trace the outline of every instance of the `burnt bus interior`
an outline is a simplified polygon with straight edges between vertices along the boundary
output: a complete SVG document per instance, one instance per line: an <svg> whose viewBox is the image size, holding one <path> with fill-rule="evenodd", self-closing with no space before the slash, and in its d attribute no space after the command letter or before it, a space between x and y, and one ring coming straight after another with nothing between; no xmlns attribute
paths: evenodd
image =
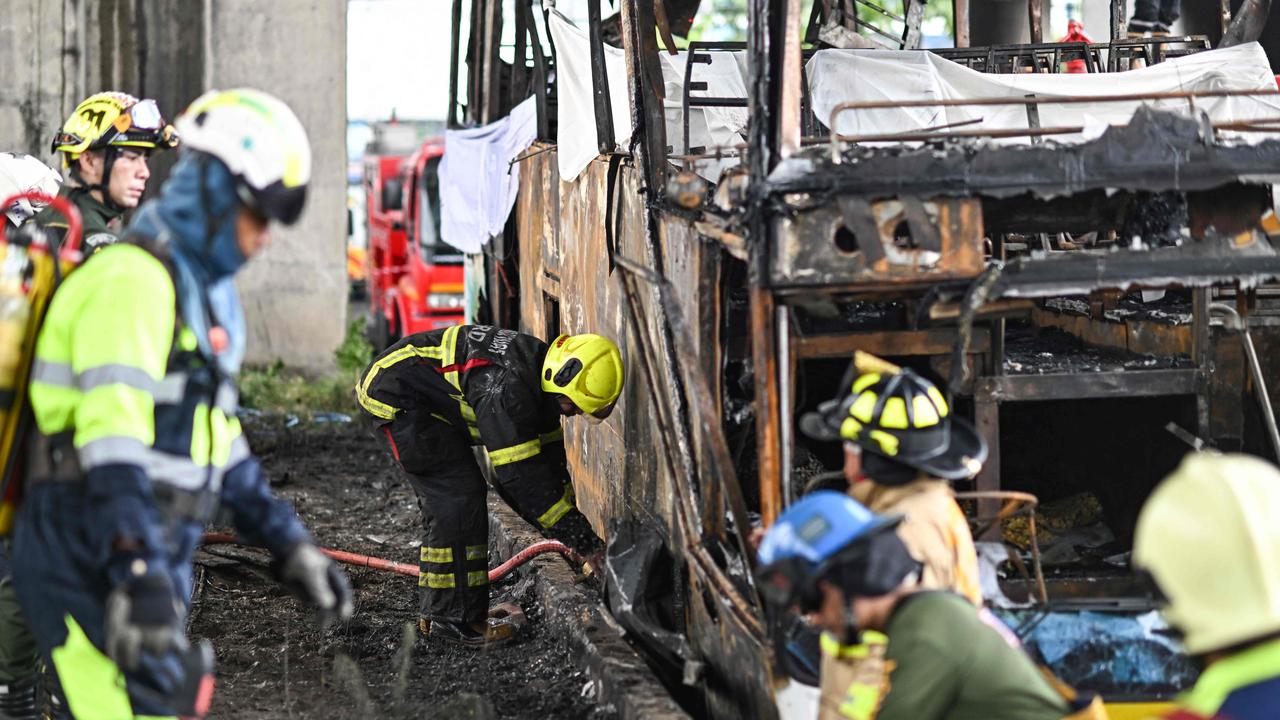
<svg viewBox="0 0 1280 720"><path fill-rule="evenodd" d="M1132 630L1156 606L1127 563L1134 521L1146 494L1185 454L1203 445L1275 458L1280 443L1265 380L1279 364L1280 293L1269 283L1280 275L1272 185L1280 174L1280 100L1272 87L1137 92L1118 98L1047 94L876 100L821 97L820 63L849 48L929 53L987 77L1042 75L1041 88L1075 60L1094 76L1150 67L1258 39L1270 3L1251 2L1233 18L1225 0L1215 36L1125 38L1125 0L1111 1L1110 37L1097 43L1044 43L1043 3L1028 0L1031 43L968 47L970 0L954 0L955 48L919 50L924 2L749 0L746 42L688 42L699 0L619 0L619 5L454 0L450 117L453 127L487 124L531 96L538 109L538 142L513 163L521 192L508 226L468 268L484 299L478 319L551 337L563 332L601 332L620 338L630 375L622 404L601 431L569 422L566 434L580 506L611 545L608 600L619 620L693 714L775 717L773 692L784 676L805 673L774 644L751 578L749 532L813 487L841 487L839 446L810 442L797 432L796 418L837 393L854 350L870 352L945 384L956 412L972 418L991 448L990 460L974 482L956 485L994 573L988 599L1036 653L1036 631L1088 638L1062 657L1041 657L1068 681L1118 702L1165 699L1194 680L1194 668L1165 641ZM907 110L946 113L959 108L1018 120L997 128L977 119L867 131L841 131L841 120ZM1101 129L1053 124L1064 107L1125 101L1132 116ZM574 178L561 177L569 142L593 144L597 155ZM563 29L577 11L583 50L574 55ZM1111 667L1121 651L1140 670L1121 677ZM594 138L559 133L568 123L594 128ZM589 90L570 96L570 77Z"/></svg>

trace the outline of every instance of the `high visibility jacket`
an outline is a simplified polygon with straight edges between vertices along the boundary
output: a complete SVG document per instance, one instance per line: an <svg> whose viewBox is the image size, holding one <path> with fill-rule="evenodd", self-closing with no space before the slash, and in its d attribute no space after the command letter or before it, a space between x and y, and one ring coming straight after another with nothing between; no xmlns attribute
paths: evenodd
<svg viewBox="0 0 1280 720"><path fill-rule="evenodd" d="M1179 709L1166 716L1169 720L1261 720L1275 717L1280 704L1280 640L1274 640L1231 654L1212 663L1202 672L1193 689L1178 699Z"/></svg>
<svg viewBox="0 0 1280 720"><path fill-rule="evenodd" d="M111 544L121 538L132 539L152 553L170 555L174 546L193 546L192 530L210 519L221 503L230 506L239 532L279 553L307 536L289 505L272 498L257 462L252 459L237 416L238 394L231 379L219 376L200 354L194 333L177 319L174 282L167 267L155 254L133 243L106 246L95 260L69 276L52 300L37 343L30 390L32 410L41 436L29 461L33 482L83 480L91 497L102 497L103 507L94 517L67 519L87 525L90 542L105 562L112 553ZM185 526L181 540L164 531Z"/></svg>
<svg viewBox="0 0 1280 720"><path fill-rule="evenodd" d="M499 487L518 512L542 528L581 548L595 541L584 518L577 511L564 460L560 411L556 397L542 390L539 375L548 346L534 336L489 326L465 325L409 335L374 360L356 385L357 397L363 409L380 422L390 422L411 412L428 413L434 420L455 427L460 439L485 447Z"/></svg>

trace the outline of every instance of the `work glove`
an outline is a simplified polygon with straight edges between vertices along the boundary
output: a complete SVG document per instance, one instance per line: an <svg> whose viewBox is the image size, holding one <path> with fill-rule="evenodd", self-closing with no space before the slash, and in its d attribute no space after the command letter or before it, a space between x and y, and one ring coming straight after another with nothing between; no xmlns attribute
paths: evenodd
<svg viewBox="0 0 1280 720"><path fill-rule="evenodd" d="M335 620L346 620L351 616L353 609L353 595L348 579L337 565L312 544L305 542L296 545L286 554L282 563L280 575L282 583L300 600L311 603L318 608L322 626L327 626Z"/></svg>
<svg viewBox="0 0 1280 720"><path fill-rule="evenodd" d="M105 618L105 640L107 655L125 670L137 669L144 651L158 655L186 645L183 629L184 609L175 592L172 582L167 573L150 568L144 560L136 559L131 562L127 579L112 590L107 599Z"/></svg>

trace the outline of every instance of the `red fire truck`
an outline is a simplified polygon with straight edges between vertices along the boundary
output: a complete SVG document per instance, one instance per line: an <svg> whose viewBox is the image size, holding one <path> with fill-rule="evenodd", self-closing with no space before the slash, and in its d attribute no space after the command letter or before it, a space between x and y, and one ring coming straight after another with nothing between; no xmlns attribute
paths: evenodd
<svg viewBox="0 0 1280 720"><path fill-rule="evenodd" d="M405 335L462 323L464 308L462 253L440 241L440 197L437 171L444 149L443 138L430 138L408 157L393 155L367 156L365 163L365 186L367 202L368 252L368 289L371 317L369 337L376 350L381 350Z"/></svg>

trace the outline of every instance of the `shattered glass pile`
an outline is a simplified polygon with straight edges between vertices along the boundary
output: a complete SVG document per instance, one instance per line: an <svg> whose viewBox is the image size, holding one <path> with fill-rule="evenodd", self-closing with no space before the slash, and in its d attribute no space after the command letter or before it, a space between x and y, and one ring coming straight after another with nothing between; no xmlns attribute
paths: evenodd
<svg viewBox="0 0 1280 720"><path fill-rule="evenodd" d="M1075 687L1086 687L1110 699L1138 696L1147 697L1168 697L1190 687L1200 672L1182 650L1157 612L1153 610L1139 614L1102 612L1087 610L1051 609L992 610L1021 637L1028 652L1051 669L1058 677Z"/></svg>

